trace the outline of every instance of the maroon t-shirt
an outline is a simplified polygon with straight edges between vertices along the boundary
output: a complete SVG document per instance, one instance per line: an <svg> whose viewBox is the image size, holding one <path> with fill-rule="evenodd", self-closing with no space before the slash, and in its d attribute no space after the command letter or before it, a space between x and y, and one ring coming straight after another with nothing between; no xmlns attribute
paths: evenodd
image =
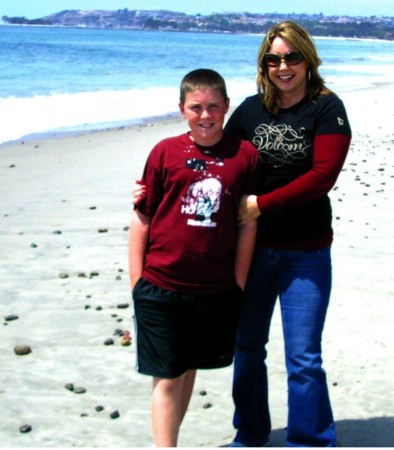
<svg viewBox="0 0 394 450"><path fill-rule="evenodd" d="M142 181L147 187L147 197L138 207L139 211L151 218L149 239L145 264L142 276L149 281L166 289L189 293L215 292L227 289L235 285L234 263L238 228L237 219L238 206L242 195L256 193L258 176L258 156L254 146L248 142L225 135L219 143L211 147L202 147L195 144L187 133L182 135L166 139L155 146L149 156L145 167Z"/></svg>

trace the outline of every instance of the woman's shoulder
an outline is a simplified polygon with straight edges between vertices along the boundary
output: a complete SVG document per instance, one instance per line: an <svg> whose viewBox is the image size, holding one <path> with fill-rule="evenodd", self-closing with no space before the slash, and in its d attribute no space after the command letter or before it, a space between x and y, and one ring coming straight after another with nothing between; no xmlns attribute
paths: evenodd
<svg viewBox="0 0 394 450"><path fill-rule="evenodd" d="M332 92L318 97L315 102L315 106L313 111L316 123L323 124L325 131L328 123L335 124L335 126L339 124L339 128L335 130L340 132L342 134L350 134L351 132L350 126L345 106L343 102L337 94Z"/></svg>
<svg viewBox="0 0 394 450"><path fill-rule="evenodd" d="M262 100L258 94L246 97L236 108L235 111L236 112L235 116L239 116L239 115L243 116L246 114L247 116L260 114L264 108Z"/></svg>
<svg viewBox="0 0 394 450"><path fill-rule="evenodd" d="M311 101L306 102L306 108L312 110L316 114L321 115L330 114L346 114L346 110L345 106L343 102L337 94L333 92L328 93L323 95L320 95Z"/></svg>
<svg viewBox="0 0 394 450"><path fill-rule="evenodd" d="M259 95L258 94L254 94L245 98L241 103L240 106L258 105L262 105L262 101Z"/></svg>
<svg viewBox="0 0 394 450"><path fill-rule="evenodd" d="M338 105L343 104L342 100L340 98L335 92L330 91L326 93L318 96L314 101L316 104L321 105Z"/></svg>

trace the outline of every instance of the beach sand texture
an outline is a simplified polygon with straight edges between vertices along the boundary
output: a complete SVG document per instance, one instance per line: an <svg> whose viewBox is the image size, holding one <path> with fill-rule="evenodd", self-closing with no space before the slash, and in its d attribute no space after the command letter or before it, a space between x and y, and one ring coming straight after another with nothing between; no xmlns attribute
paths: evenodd
<svg viewBox="0 0 394 450"><path fill-rule="evenodd" d="M140 176L148 152L161 138L187 131L184 119L171 117L151 124L68 136L39 137L0 146L0 318L0 402L2 417L0 423L0 447L151 447L150 408L151 379L135 372L135 346L127 263L127 230L131 211L130 195L134 180ZM384 85L373 89L343 94L354 134L349 156L331 197L334 210L335 239L333 249L334 285L324 338L324 354L339 442L344 447L394 446L393 353L392 335L393 325L394 174L393 85ZM232 367L220 370L199 372L193 397L180 436L180 447L218 447L233 438L231 387ZM286 383L280 315L277 306L273 320L269 350L270 399L273 425L272 446L285 446L286 411ZM15 346L30 346L32 352L26 355L15 355ZM130 347L121 345L125 330L133 337ZM29 424L32 430L21 428Z"/></svg>

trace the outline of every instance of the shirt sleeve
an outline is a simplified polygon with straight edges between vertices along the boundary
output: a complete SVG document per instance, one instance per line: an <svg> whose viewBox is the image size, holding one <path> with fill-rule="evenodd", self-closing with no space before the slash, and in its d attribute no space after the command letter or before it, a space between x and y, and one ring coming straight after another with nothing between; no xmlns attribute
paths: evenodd
<svg viewBox="0 0 394 450"><path fill-rule="evenodd" d="M316 136L314 142L314 154L312 168L302 175L288 184L269 193L257 197L257 202L261 213L276 211L285 209L299 205L308 202L328 193L334 185L344 164L350 144L351 139L349 135L334 134Z"/></svg>
<svg viewBox="0 0 394 450"><path fill-rule="evenodd" d="M316 135L343 134L351 137L351 129L344 104L341 99L334 94L321 97L316 110L315 124L316 124Z"/></svg>
<svg viewBox="0 0 394 450"><path fill-rule="evenodd" d="M153 149L149 155L145 165L141 181L147 188L147 195L136 208L142 213L149 217L153 217L163 197L163 176L161 166L162 145L158 143Z"/></svg>

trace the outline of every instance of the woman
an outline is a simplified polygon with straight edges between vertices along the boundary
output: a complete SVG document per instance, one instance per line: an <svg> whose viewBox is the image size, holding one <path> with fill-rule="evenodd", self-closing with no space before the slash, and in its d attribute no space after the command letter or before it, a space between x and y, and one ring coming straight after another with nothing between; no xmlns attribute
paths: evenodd
<svg viewBox="0 0 394 450"><path fill-rule="evenodd" d="M280 300L288 380L288 414L287 443L292 446L336 446L336 437L325 372L322 367L321 341L331 288L331 266L330 247L333 239L331 205L327 194L333 187L345 161L351 138L351 132L343 102L326 87L317 70L321 63L311 36L298 24L288 21L275 26L266 34L258 54L257 95L247 98L235 111L226 125L226 132L251 141L258 150L262 168L262 175L259 195L245 197L240 206L240 221L245 222L258 217L259 229L254 257L247 282L245 304L238 328L237 347L234 364L233 396L235 404L234 425L237 431L234 441L227 446L256 447L268 445L271 425L268 401L267 369L265 363L270 324L277 296Z"/></svg>

